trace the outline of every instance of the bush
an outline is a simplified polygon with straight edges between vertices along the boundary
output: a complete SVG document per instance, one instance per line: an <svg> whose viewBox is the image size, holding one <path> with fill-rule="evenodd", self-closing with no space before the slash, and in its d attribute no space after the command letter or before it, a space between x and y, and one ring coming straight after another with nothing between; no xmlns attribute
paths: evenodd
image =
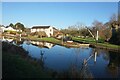
<svg viewBox="0 0 120 80"><path fill-rule="evenodd" d="M4 33L14 34L14 36L17 32L16 31L6 30L5 29Z"/></svg>
<svg viewBox="0 0 120 80"><path fill-rule="evenodd" d="M10 34L14 34L15 36L16 32L17 31L10 31Z"/></svg>
<svg viewBox="0 0 120 80"><path fill-rule="evenodd" d="M65 41L69 41L73 39L69 36L67 36L63 39Z"/></svg>
<svg viewBox="0 0 120 80"><path fill-rule="evenodd" d="M117 31L116 29L115 31L112 35L112 36L109 41L109 42L113 44L120 45L120 27Z"/></svg>
<svg viewBox="0 0 120 80"><path fill-rule="evenodd" d="M101 39L98 40L99 43L104 43L105 41L105 40L101 38Z"/></svg>

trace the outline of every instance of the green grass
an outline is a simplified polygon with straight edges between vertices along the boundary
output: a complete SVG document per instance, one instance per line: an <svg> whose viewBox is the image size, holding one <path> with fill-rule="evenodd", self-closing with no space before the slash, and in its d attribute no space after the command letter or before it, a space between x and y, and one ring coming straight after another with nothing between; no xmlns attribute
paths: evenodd
<svg viewBox="0 0 120 80"><path fill-rule="evenodd" d="M108 43L98 43L99 46L102 46L115 49L120 49L120 46L118 45L116 45Z"/></svg>
<svg viewBox="0 0 120 80"><path fill-rule="evenodd" d="M34 63L29 62L28 60L23 58L19 55L16 55L9 52L10 53L3 51L3 55L1 56L3 56L2 60L3 66L2 64L3 68L3 78L50 78L50 75L42 70L41 66L37 65L36 65L35 61Z"/></svg>
<svg viewBox="0 0 120 80"><path fill-rule="evenodd" d="M61 41L54 38L39 38L39 40L52 42L56 43L60 43Z"/></svg>
<svg viewBox="0 0 120 80"><path fill-rule="evenodd" d="M120 47L119 45L116 45L105 42L101 39L100 38L97 44L97 46L107 47L110 48L115 49L119 49ZM72 39L75 41L83 42L92 44L96 45L96 41L92 38L88 38L82 39L84 38L73 37Z"/></svg>
<svg viewBox="0 0 120 80"><path fill-rule="evenodd" d="M47 37L39 38L34 36L30 36L28 37L24 37L24 39L28 39L38 41L44 41L53 43L57 44L61 44L61 40L56 39L51 37Z"/></svg>
<svg viewBox="0 0 120 80"><path fill-rule="evenodd" d="M31 40L45 41L57 44L61 44L62 41L60 40L58 40L54 38L39 38L32 36L27 37ZM104 42L104 40L103 39L99 39L97 45L98 46L110 48L115 49L119 49L120 47L120 46L108 43ZM72 37L72 40L80 42L87 43L94 45L96 45L96 41L92 38L84 38Z"/></svg>

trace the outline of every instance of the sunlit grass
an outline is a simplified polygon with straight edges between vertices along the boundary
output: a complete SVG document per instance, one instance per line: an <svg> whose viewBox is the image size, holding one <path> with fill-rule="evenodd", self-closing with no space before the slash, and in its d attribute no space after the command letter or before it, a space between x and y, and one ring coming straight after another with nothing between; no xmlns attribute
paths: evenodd
<svg viewBox="0 0 120 80"><path fill-rule="evenodd" d="M97 44L99 46L101 46L111 48L119 49L120 47L119 45L109 44L111 43L105 42L104 41L100 39ZM82 42L90 43L91 44L95 44L96 46L96 41L92 38L82 38L75 37L71 38L75 41Z"/></svg>
<svg viewBox="0 0 120 80"><path fill-rule="evenodd" d="M59 44L63 41L50 37L47 37L39 38L35 36L29 36L26 38L24 39L28 39L38 41L44 41L53 43L58 44Z"/></svg>
<svg viewBox="0 0 120 80"><path fill-rule="evenodd" d="M39 38L35 36L29 36L28 39L38 41L45 41L57 44L61 44L62 42L62 40L60 40L50 37ZM97 45L98 46L110 48L116 49L120 48L120 46L108 43L109 42L104 42L104 40L100 39L99 38ZM87 43L91 44L96 45L96 41L92 38L85 38L73 37L72 40L80 42Z"/></svg>

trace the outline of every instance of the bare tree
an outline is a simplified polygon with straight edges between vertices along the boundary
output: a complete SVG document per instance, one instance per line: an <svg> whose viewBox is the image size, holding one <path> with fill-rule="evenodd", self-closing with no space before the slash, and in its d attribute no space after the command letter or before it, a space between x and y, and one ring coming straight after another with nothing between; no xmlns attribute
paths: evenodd
<svg viewBox="0 0 120 80"><path fill-rule="evenodd" d="M92 33L95 35L93 36L97 36L97 31L99 31L99 38L101 36L100 33L101 35L103 28L104 30L103 26L103 23L98 21L99 20L94 20L92 24L93 28L92 29Z"/></svg>
<svg viewBox="0 0 120 80"><path fill-rule="evenodd" d="M68 30L72 31L76 31L77 29L75 25L71 25L73 26L69 26L68 29Z"/></svg>
<svg viewBox="0 0 120 80"><path fill-rule="evenodd" d="M112 14L110 18L110 22L118 21L117 20L117 14L113 13L115 14Z"/></svg>
<svg viewBox="0 0 120 80"><path fill-rule="evenodd" d="M81 33L81 29L85 28L85 24L81 22L77 22L75 25L79 32L79 36Z"/></svg>
<svg viewBox="0 0 120 80"><path fill-rule="evenodd" d="M101 30L99 29L103 28L103 23L98 21L99 20L94 20L92 24L93 26L96 30Z"/></svg>

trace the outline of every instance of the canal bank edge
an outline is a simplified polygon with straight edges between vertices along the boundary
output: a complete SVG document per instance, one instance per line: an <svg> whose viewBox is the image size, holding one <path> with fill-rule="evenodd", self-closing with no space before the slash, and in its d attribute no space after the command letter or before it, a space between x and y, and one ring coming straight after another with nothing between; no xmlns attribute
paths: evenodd
<svg viewBox="0 0 120 80"><path fill-rule="evenodd" d="M105 49L111 51L119 52L120 50L120 46L118 45L107 44L101 43L96 43L98 44L94 43L86 42L83 41L73 40L75 42L85 44L89 44L89 47L97 48L101 49ZM22 37L22 39L31 40L40 41L44 41L49 42L54 44L61 45L67 47L81 47L79 46L71 45L73 46L69 45L69 46L63 43L62 45L62 42L60 40L53 38L43 38L29 37ZM47 39L48 39L48 40L47 41ZM115 47L114 48L114 46L115 46Z"/></svg>

